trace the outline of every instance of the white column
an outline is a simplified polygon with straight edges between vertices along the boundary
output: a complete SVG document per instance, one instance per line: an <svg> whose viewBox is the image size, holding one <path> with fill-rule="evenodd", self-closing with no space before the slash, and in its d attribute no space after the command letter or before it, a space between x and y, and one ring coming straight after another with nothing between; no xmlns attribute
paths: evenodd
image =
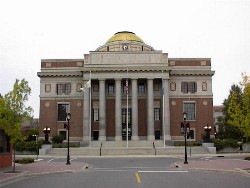
<svg viewBox="0 0 250 188"><path fill-rule="evenodd" d="M171 140L170 131L170 115L169 98L169 80L167 80L163 79L164 89L164 113L165 111L164 118L165 134L165 139L167 140Z"/></svg>
<svg viewBox="0 0 250 188"><path fill-rule="evenodd" d="M138 94L137 87L138 89L137 83L137 79L132 79L132 135L131 139L134 140L139 140L138 133L138 97L137 92Z"/></svg>
<svg viewBox="0 0 250 188"><path fill-rule="evenodd" d="M116 93L115 98L115 140L117 141L121 141L122 139L122 129L121 112L121 79L116 79L115 82L115 95Z"/></svg>
<svg viewBox="0 0 250 188"><path fill-rule="evenodd" d="M154 129L154 105L153 88L153 79L148 79L147 82L147 136L148 140L155 140Z"/></svg>
<svg viewBox="0 0 250 188"><path fill-rule="evenodd" d="M87 90L83 92L84 96L84 102L83 117L83 141L89 141L89 121L90 113L89 115L90 109L89 111L90 103L90 94L89 96L90 92L88 91L92 88L87 89Z"/></svg>
<svg viewBox="0 0 250 188"><path fill-rule="evenodd" d="M99 140L102 141L106 140L106 103L105 86L105 80L99 80Z"/></svg>

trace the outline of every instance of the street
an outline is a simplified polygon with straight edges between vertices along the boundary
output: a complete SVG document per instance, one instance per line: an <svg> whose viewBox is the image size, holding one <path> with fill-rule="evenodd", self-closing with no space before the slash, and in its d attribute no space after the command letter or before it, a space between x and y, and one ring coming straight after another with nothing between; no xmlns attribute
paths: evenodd
<svg viewBox="0 0 250 188"><path fill-rule="evenodd" d="M177 168L173 165L176 161L180 161L180 158L144 158L128 157L124 158L120 157L110 157L106 158L74 158L71 162L72 164L81 162L88 163L88 168L70 173L47 174L25 177L19 178L9 182L3 183L0 187L9 188L24 188L28 187L45 188L51 187L56 188L82 187L86 188L91 187L127 187L171 187L180 188L184 186L187 187L215 187L240 188L249 187L250 180L249 176L236 173L228 173L216 171L186 170ZM65 158L57 158L53 159L49 158L43 158L48 163L56 162L59 163L66 163ZM195 159L204 160L215 160L216 158L200 158Z"/></svg>

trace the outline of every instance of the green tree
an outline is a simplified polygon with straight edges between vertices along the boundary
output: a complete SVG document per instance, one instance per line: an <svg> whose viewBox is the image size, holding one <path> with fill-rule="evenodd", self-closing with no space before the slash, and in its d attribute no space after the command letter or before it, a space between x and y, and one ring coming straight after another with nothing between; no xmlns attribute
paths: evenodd
<svg viewBox="0 0 250 188"><path fill-rule="evenodd" d="M227 113L229 118L228 119L228 123L233 126L238 128L242 133L243 137L247 140L250 136L250 83L249 78L246 74L242 74L243 81L241 83L240 81L240 86L237 86L237 90L231 90L228 100L228 104Z"/></svg>
<svg viewBox="0 0 250 188"><path fill-rule="evenodd" d="M0 98L0 127L4 129L6 133L10 138L10 143L12 144L14 152L14 161L15 161L15 145L17 142L25 140L25 135L24 137L21 133L21 126L24 118L30 119L32 116L33 110L29 105L27 108L25 104L28 100L29 96L31 92L31 88L28 86L28 82L24 79L20 80L16 79L13 89L13 90L8 93L3 97L5 98ZM14 162L13 169L14 172L15 170L15 162Z"/></svg>

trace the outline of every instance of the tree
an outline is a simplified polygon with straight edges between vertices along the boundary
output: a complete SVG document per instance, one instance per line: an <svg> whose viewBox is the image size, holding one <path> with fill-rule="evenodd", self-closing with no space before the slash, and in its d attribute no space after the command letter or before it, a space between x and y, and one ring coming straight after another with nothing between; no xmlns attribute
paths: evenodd
<svg viewBox="0 0 250 188"><path fill-rule="evenodd" d="M14 152L14 161L15 161L15 145L17 142L25 140L25 135L24 137L21 133L21 126L24 118L26 118L30 119L32 116L33 110L30 106L26 107L25 104L28 100L29 96L31 92L31 88L28 86L28 82L24 79L20 80L16 79L13 89L13 90L8 93L3 97L5 98L0 98L0 127L4 129L6 133L10 138L10 143L12 144ZM14 172L15 170L15 162L14 162L13 169Z"/></svg>
<svg viewBox="0 0 250 188"><path fill-rule="evenodd" d="M226 111L229 117L228 119L228 123L239 129L242 133L243 137L247 140L250 136L250 83L249 78L246 74L242 74L243 81L241 83L240 81L240 86L236 86L237 89L231 90L230 93L228 100L228 106L227 111Z"/></svg>

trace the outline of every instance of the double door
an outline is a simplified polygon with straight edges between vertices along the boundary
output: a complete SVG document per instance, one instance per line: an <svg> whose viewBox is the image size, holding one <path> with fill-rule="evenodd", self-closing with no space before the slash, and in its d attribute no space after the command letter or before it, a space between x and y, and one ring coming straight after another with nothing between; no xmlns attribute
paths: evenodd
<svg viewBox="0 0 250 188"><path fill-rule="evenodd" d="M131 108L122 108L122 139L125 140L127 139L127 126L128 128L128 139L131 140L132 133L131 120L132 116L131 118L132 114L131 116Z"/></svg>

